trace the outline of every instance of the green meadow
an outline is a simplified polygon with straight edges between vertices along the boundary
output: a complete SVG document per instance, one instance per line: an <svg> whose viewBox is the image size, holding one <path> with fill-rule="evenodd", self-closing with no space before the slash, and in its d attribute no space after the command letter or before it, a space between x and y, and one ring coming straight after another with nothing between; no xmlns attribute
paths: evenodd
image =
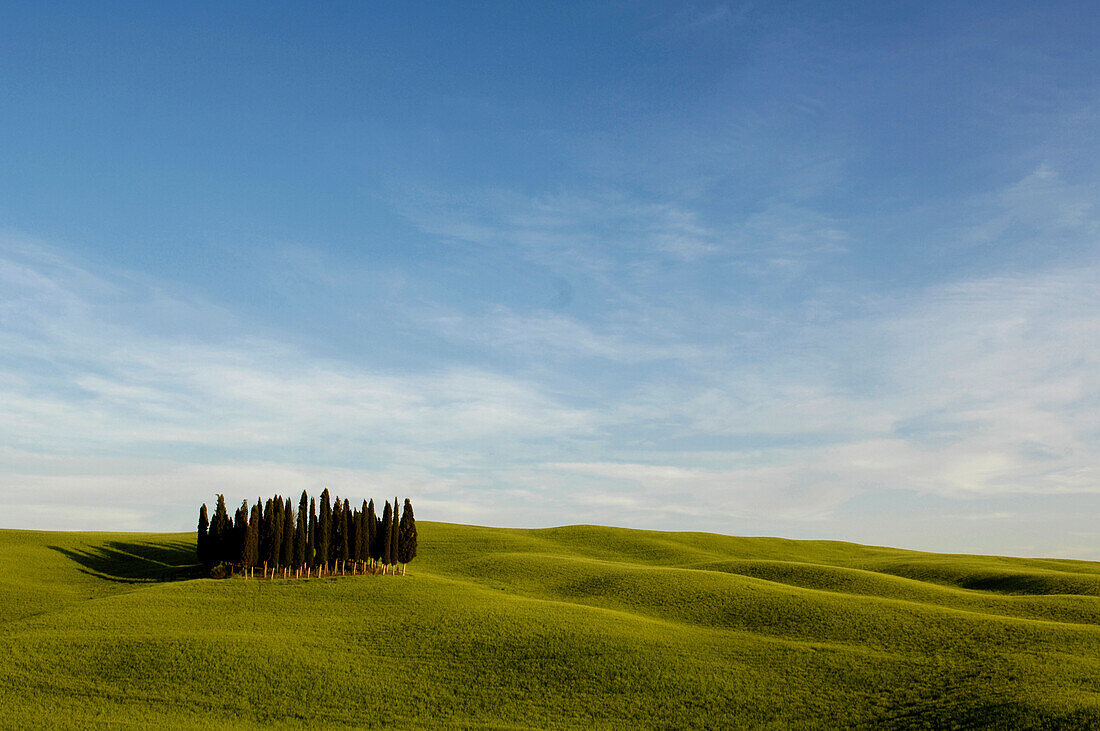
<svg viewBox="0 0 1100 731"><path fill-rule="evenodd" d="M893 727L1099 728L1100 724L1100 563L934 554L842 543L641 531L590 526L520 530L420 522L420 554L405 577L364 576L290 581L197 578L193 534L133 534L0 531L0 727L187 727L610 728Z"/></svg>

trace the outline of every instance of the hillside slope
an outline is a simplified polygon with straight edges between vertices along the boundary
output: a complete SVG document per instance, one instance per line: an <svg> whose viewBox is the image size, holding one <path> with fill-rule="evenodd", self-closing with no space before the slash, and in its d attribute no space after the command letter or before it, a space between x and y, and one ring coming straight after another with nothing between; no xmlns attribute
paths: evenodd
<svg viewBox="0 0 1100 731"><path fill-rule="evenodd" d="M525 531L421 522L421 554L406 577L364 577L278 582L194 579L193 535L0 531L0 707L12 726L146 725L234 727L327 725L488 728L701 728L775 726L975 727L1100 727L1100 563L942 555L838 543L638 531L590 526Z"/></svg>

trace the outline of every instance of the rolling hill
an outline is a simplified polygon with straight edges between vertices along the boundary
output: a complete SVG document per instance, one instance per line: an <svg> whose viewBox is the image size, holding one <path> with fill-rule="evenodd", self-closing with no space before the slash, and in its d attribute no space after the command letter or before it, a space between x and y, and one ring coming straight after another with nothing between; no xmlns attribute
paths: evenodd
<svg viewBox="0 0 1100 731"><path fill-rule="evenodd" d="M303 581L216 580L195 578L193 534L133 534L0 531L0 702L5 726L293 727L314 726L481 728L1007 727L1100 728L1100 563L933 554L832 542L652 532L590 526L519 530L420 522L420 556L404 578L366 576Z"/></svg>

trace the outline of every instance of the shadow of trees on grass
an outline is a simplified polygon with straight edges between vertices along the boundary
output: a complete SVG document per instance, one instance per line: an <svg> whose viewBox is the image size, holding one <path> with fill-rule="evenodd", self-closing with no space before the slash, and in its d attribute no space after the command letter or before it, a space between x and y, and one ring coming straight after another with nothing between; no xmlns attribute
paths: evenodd
<svg viewBox="0 0 1100 731"><path fill-rule="evenodd" d="M194 541L179 540L153 543L142 543L122 541L108 541L100 545L76 547L47 546L52 550L64 555L81 566L81 572L107 580L128 583L143 583L173 581L195 578L205 575L197 561Z"/></svg>

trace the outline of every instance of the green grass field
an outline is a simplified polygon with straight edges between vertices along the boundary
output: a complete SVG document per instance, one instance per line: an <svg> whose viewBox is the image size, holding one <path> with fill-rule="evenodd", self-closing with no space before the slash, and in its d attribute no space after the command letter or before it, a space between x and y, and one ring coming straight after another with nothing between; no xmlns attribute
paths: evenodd
<svg viewBox="0 0 1100 731"><path fill-rule="evenodd" d="M194 534L131 534L0 531L0 727L112 726L392 726L412 728L581 728L905 727L1100 728L1100 563L931 554L842 543L638 531L589 526L524 531L421 522L420 555L405 578L367 576L304 581L214 580L193 578Z"/></svg>

